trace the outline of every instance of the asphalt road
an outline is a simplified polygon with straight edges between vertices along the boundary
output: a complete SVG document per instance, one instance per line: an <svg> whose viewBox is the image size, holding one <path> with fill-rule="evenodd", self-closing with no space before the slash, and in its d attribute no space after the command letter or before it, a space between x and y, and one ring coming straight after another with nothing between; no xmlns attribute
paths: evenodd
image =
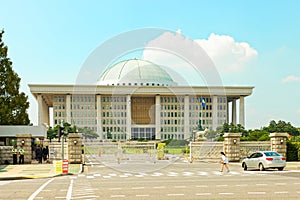
<svg viewBox="0 0 300 200"><path fill-rule="evenodd" d="M97 163L86 167L84 173L75 176L65 176L48 179L37 179L10 181L0 181L0 199L102 199L181 199L281 199L299 199L300 191L300 171L280 171L272 170L260 172L261 171L243 171L239 165L230 165L231 173L219 172L219 165L216 163L207 163L203 162L193 163L186 163L179 160L164 167L157 170L137 173L126 170L122 171ZM132 169L132 166L126 168L127 163L121 163L124 169ZM135 165L142 170L143 164ZM149 169L149 162L145 168Z"/></svg>

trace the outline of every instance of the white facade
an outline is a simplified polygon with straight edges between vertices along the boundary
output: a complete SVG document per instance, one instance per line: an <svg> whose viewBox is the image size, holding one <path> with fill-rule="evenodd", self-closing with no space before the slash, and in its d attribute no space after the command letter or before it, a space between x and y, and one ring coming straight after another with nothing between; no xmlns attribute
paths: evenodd
<svg viewBox="0 0 300 200"><path fill-rule="evenodd" d="M48 125L51 117L55 124L60 124L62 120L78 127L89 127L99 134L101 139L105 139L108 134L112 134L112 139L166 139L170 138L177 139L188 139L200 121L203 128L214 129L226 122L245 125L245 97L251 95L253 87L233 87L215 86L211 87L201 86L178 86L166 72L158 66L152 63L135 59L120 62L105 71L101 76L97 84L93 85L47 85L33 84L29 85L31 92L38 101L38 121L39 125L46 123ZM239 122L237 122L237 108L236 101L240 99L239 110ZM53 106L53 116L49 116L49 108ZM203 107L200 101L201 96L207 104ZM231 113L231 119L229 119L229 113Z"/></svg>

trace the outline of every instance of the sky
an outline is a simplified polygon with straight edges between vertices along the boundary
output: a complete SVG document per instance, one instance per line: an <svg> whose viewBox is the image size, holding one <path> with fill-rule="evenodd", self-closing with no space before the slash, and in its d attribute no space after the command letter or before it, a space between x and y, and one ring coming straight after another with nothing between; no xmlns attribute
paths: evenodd
<svg viewBox="0 0 300 200"><path fill-rule="evenodd" d="M180 35L201 46L213 62L225 86L254 86L253 94L245 99L246 108L245 127L249 129L261 128L268 125L271 120L283 120L295 126L300 128L300 22L299 1L288 0L284 1L264 0L241 1L237 0L214 0L180 1L172 0L158 1L154 0L148 1L133 0L87 1L68 0L62 1L55 0L49 1L34 1L0 0L1 9L0 16L0 28L6 30L3 39L9 50L8 56L13 63L13 69L21 79L21 86L20 91L24 92L29 96L30 107L28 111L31 122L37 126L37 102L31 94L27 84L74 84L85 62L92 52L104 43L121 34L135 30L150 28L164 29ZM140 53L141 58L160 62L162 55L157 53L145 50ZM159 40L161 36L157 36L153 41Z"/></svg>

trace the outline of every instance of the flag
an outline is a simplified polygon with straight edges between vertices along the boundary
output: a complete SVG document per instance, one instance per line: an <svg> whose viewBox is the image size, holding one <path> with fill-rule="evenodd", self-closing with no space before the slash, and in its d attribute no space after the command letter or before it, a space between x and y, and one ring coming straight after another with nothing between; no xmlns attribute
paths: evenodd
<svg viewBox="0 0 300 200"><path fill-rule="evenodd" d="M202 106L202 107L206 107L206 103L204 98L200 97L200 102Z"/></svg>

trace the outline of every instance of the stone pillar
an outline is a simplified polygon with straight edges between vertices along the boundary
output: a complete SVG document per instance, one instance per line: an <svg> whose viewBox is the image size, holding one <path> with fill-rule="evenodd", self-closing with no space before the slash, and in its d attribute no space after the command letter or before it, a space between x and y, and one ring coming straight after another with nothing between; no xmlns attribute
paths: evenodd
<svg viewBox="0 0 300 200"><path fill-rule="evenodd" d="M232 121L231 121L234 125L238 124L235 122L237 122L236 117L236 101L234 98L232 101Z"/></svg>
<svg viewBox="0 0 300 200"><path fill-rule="evenodd" d="M287 147L286 143L286 139L288 135L287 133L270 133L269 138L270 136L271 146L271 151L275 151L282 155L282 156L286 157Z"/></svg>
<svg viewBox="0 0 300 200"><path fill-rule="evenodd" d="M104 139L103 136L102 122L101 118L102 114L101 96L99 93L97 96L96 94L96 108L97 106L96 113L97 129L97 134L99 134L100 140L103 140Z"/></svg>
<svg viewBox="0 0 300 200"><path fill-rule="evenodd" d="M47 106L41 94L38 94L37 98L38 108L38 126L43 125L46 123L48 125L50 124L49 115L49 109L48 104Z"/></svg>
<svg viewBox="0 0 300 200"><path fill-rule="evenodd" d="M69 122L67 123L73 124L72 120L71 119L71 96L72 95L68 94L66 96L66 122Z"/></svg>
<svg viewBox="0 0 300 200"><path fill-rule="evenodd" d="M240 141L241 133L225 133L223 137L224 137L223 148L223 150L227 157L229 161L234 162L239 162L240 160Z"/></svg>
<svg viewBox="0 0 300 200"><path fill-rule="evenodd" d="M18 150L22 145L23 147L24 152L25 150L24 157L24 163L27 164L31 164L32 158L32 154L31 141L32 135L30 134L18 134L16 135L17 139L17 146ZM18 157L18 163L19 161L19 155Z"/></svg>
<svg viewBox="0 0 300 200"><path fill-rule="evenodd" d="M244 128L245 124L245 105L244 101L245 97L244 96L240 96L240 100L239 111L239 124L241 124Z"/></svg>
<svg viewBox="0 0 300 200"><path fill-rule="evenodd" d="M131 138L131 95L127 95L126 98L127 105L126 114L126 140L130 140Z"/></svg>
<svg viewBox="0 0 300 200"><path fill-rule="evenodd" d="M156 133L155 138L156 139L160 140L161 138L161 133L160 126L161 128L160 120L161 116L160 118L161 110L160 95L156 95L155 102L155 135Z"/></svg>
<svg viewBox="0 0 300 200"><path fill-rule="evenodd" d="M226 123L229 123L227 124L231 123L229 121L229 103L227 98L226 109Z"/></svg>
<svg viewBox="0 0 300 200"><path fill-rule="evenodd" d="M218 96L213 96L212 99L212 129L215 130L216 130L218 123Z"/></svg>
<svg viewBox="0 0 300 200"><path fill-rule="evenodd" d="M189 127L190 127L189 122L189 96L187 95L185 96L184 97L184 139L186 139L190 138L190 134Z"/></svg>
<svg viewBox="0 0 300 200"><path fill-rule="evenodd" d="M68 155L69 163L72 164L81 164L82 162L82 138L80 134L74 133L69 133L68 138Z"/></svg>

